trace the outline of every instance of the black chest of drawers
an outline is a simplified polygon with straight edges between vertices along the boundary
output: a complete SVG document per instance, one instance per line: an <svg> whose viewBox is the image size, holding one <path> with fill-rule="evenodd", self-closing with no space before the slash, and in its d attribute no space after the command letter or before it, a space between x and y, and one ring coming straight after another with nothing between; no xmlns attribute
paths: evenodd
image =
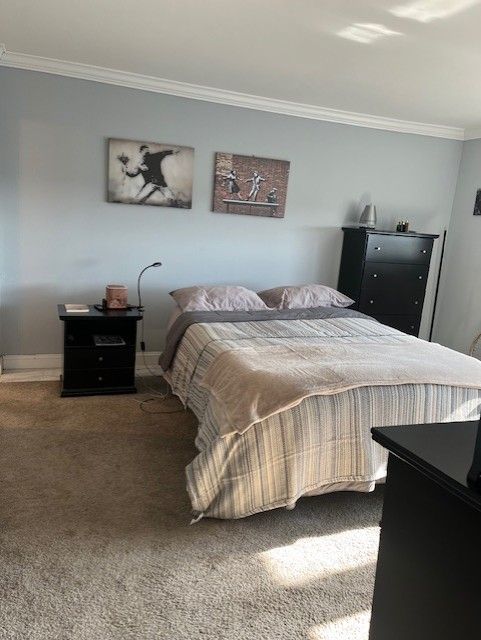
<svg viewBox="0 0 481 640"><path fill-rule="evenodd" d="M354 308L375 318L381 322L409 334L417 336L419 331L433 245L438 235L428 234L387 232L363 228L355 228L343 227L344 237L338 288L343 293L355 300Z"/></svg>
<svg viewBox="0 0 481 640"><path fill-rule="evenodd" d="M61 397L74 396L129 393L136 393L135 382L136 332L137 322L143 317L137 310L99 311L91 305L86 313L67 313L63 304L58 306L59 319L64 322L64 355ZM117 346L95 346L95 335L119 336L124 344Z"/></svg>

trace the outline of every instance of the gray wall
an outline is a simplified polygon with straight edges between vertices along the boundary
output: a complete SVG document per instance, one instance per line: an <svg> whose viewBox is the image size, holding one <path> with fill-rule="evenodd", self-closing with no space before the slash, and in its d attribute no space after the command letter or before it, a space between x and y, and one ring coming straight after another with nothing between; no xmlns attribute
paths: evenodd
<svg viewBox="0 0 481 640"><path fill-rule="evenodd" d="M481 188L481 140L473 140L464 143L459 175L447 245L446 258L443 268L443 275L437 324L436 339L446 345L462 352L467 352L475 334L481 332L481 288L480 284L481 264L481 216L473 216L473 212L477 188Z"/></svg>
<svg viewBox="0 0 481 640"><path fill-rule="evenodd" d="M1 286L2 350L9 354L57 353L61 351L61 332L54 305L59 302L93 302L101 299L107 282L127 283L134 299L135 277L142 266L158 258L166 265L145 275L147 349L161 349L164 322L172 305L167 294L170 289L195 283L239 283L255 289L282 284L316 281L336 286L342 240L341 224L357 221L360 207L372 198L380 215L380 226L390 229L398 218L409 218L415 230L439 233L449 222L462 144L458 142L326 123L206 103L37 73L2 68L0 72L0 134ZM119 137L195 146L194 202L192 211L114 204L105 202L106 138ZM291 168L286 217L282 220L210 213L214 151L236 152L291 160ZM426 329L431 304L427 301L424 325Z"/></svg>

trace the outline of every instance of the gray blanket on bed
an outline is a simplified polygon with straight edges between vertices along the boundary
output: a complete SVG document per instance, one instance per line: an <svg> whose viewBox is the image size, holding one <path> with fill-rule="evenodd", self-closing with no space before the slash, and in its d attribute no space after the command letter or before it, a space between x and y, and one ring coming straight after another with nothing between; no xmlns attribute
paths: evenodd
<svg viewBox="0 0 481 640"><path fill-rule="evenodd" d="M170 368L179 344L185 332L191 325L201 323L238 322L266 321L273 320L319 319L353 317L375 320L360 312L351 309L327 307L317 307L315 308L302 309L239 311L195 311L182 313L173 324L167 335L165 348L159 359L159 363L164 372Z"/></svg>

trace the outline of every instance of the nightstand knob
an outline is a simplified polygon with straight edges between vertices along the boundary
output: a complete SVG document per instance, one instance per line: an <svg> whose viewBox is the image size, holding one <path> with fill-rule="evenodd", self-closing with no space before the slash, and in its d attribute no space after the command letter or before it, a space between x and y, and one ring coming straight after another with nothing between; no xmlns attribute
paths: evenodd
<svg viewBox="0 0 481 640"><path fill-rule="evenodd" d="M423 276L420 275L419 277L418 275L418 279L421 280L423 279Z"/></svg>
<svg viewBox="0 0 481 640"><path fill-rule="evenodd" d="M418 299L417 301L416 299L414 302L415 305L418 305L419 303Z"/></svg>
<svg viewBox="0 0 481 640"><path fill-rule="evenodd" d="M377 251L380 251L381 249L381 247L375 247L376 252Z"/></svg>
<svg viewBox="0 0 481 640"><path fill-rule="evenodd" d="M103 360L104 360L102 356L99 356L98 358L98 362L103 362Z"/></svg>
<svg viewBox="0 0 481 640"><path fill-rule="evenodd" d="M423 249L421 252L424 254L428 253L427 252L427 250Z"/></svg>
<svg viewBox="0 0 481 640"><path fill-rule="evenodd" d="M378 274L374 273L372 277L375 278L379 277L378 276Z"/></svg>
<svg viewBox="0 0 481 640"><path fill-rule="evenodd" d="M415 326L414 325L410 325L410 329L414 330Z"/></svg>
<svg viewBox="0 0 481 640"><path fill-rule="evenodd" d="M374 304L374 300L370 300L369 302L370 304Z"/></svg>
<svg viewBox="0 0 481 640"><path fill-rule="evenodd" d="M98 381L101 382L103 381L103 377L102 376L98 376Z"/></svg>

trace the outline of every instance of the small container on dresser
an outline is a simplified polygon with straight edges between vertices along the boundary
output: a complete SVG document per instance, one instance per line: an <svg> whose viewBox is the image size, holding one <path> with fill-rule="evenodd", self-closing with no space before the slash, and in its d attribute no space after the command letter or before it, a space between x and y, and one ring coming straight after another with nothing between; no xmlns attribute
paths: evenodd
<svg viewBox="0 0 481 640"><path fill-rule="evenodd" d="M63 305L58 305L59 318L64 324L64 354L61 397L73 396L130 393L136 393L135 380L136 333L137 322L143 317L139 310L110 310L100 311L91 305L86 313L68 313Z"/></svg>
<svg viewBox="0 0 481 640"><path fill-rule="evenodd" d="M343 227L344 238L338 286L339 290L356 301L354 308L377 319L381 322L409 334L418 336L419 332L433 244L438 235L415 233L381 231L372 229Z"/></svg>

